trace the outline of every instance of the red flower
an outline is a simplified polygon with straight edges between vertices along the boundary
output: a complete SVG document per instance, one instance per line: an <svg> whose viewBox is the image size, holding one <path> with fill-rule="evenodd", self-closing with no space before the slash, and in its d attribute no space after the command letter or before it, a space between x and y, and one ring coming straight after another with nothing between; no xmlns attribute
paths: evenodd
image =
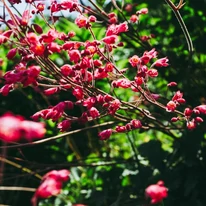
<svg viewBox="0 0 206 206"><path fill-rule="evenodd" d="M129 88L131 85L130 81L127 79L119 79L117 80L112 82L113 87L119 88L117 87L124 88Z"/></svg>
<svg viewBox="0 0 206 206"><path fill-rule="evenodd" d="M59 69L61 69L61 73L65 76L69 76L73 71L72 67L70 65L66 64L64 65Z"/></svg>
<svg viewBox="0 0 206 206"><path fill-rule="evenodd" d="M205 114L206 114L206 105L200 105L194 108L196 109L193 110L198 110L200 113Z"/></svg>
<svg viewBox="0 0 206 206"><path fill-rule="evenodd" d="M114 68L114 65L112 63L108 63L104 66L106 67L104 68L106 72L112 72Z"/></svg>
<svg viewBox="0 0 206 206"><path fill-rule="evenodd" d="M175 82L171 82L166 85L169 87L177 86L177 83Z"/></svg>
<svg viewBox="0 0 206 206"><path fill-rule="evenodd" d="M44 137L44 135L46 131L44 127L44 124L43 123L35 122L25 120L23 121L22 121L19 128L21 132L21 136L22 136L29 141L32 141L34 139L38 139Z"/></svg>
<svg viewBox="0 0 206 206"><path fill-rule="evenodd" d="M147 71L148 76L152 77L153 78L158 76L158 71L155 69L151 69Z"/></svg>
<svg viewBox="0 0 206 206"><path fill-rule="evenodd" d="M176 108L176 103L173 101L169 101L166 106L166 111L171 112L175 110Z"/></svg>
<svg viewBox="0 0 206 206"><path fill-rule="evenodd" d="M106 129L108 130L104 130L97 135L100 137L100 140L105 140L109 139L112 134L112 129Z"/></svg>
<svg viewBox="0 0 206 206"><path fill-rule="evenodd" d="M157 184L151 185L146 188L145 193L146 197L152 198L151 199L151 204L155 204L160 202L169 195L167 193L168 189L165 187L164 188L164 183L161 181L160 180Z"/></svg>
<svg viewBox="0 0 206 206"><path fill-rule="evenodd" d="M165 67L169 65L167 62L168 62L168 58L166 57L159 59L153 63L151 67L155 67L153 66L160 67Z"/></svg>
<svg viewBox="0 0 206 206"><path fill-rule="evenodd" d="M132 56L129 60L129 63L134 67L135 67L139 64L141 60L140 59L137 55Z"/></svg>
<svg viewBox="0 0 206 206"><path fill-rule="evenodd" d="M28 140L30 141L34 139L35 138L42 138L44 135L46 131L43 124L31 121L24 120L23 117L19 116L16 116L10 113L7 113L0 117L0 139L1 139L6 142L16 142L20 140L23 137Z"/></svg>
<svg viewBox="0 0 206 206"><path fill-rule="evenodd" d="M131 123L132 128L137 129L141 128L142 126L141 121L139 120L133 119L135 120L131 120L130 125Z"/></svg>
<svg viewBox="0 0 206 206"><path fill-rule="evenodd" d="M72 62L76 63L80 60L81 56L80 52L78 51L80 50L73 50L69 51L69 53L70 61L74 61Z"/></svg>
<svg viewBox="0 0 206 206"><path fill-rule="evenodd" d="M79 100L83 99L84 94L83 93L83 89L79 87L78 87L74 88L74 89L72 93L75 97Z"/></svg>
<svg viewBox="0 0 206 206"><path fill-rule="evenodd" d="M117 40L117 35L110 35L112 36L108 36L102 39L103 42L107 44L114 44Z"/></svg>
<svg viewBox="0 0 206 206"><path fill-rule="evenodd" d="M19 129L21 123L21 119L9 113L6 113L8 114L4 114L1 118L0 116L0 139L4 140L6 142L15 142L19 141L21 137L21 133Z"/></svg>
<svg viewBox="0 0 206 206"><path fill-rule="evenodd" d="M0 93L4 96L7 96L12 88L12 84L6 84L0 89Z"/></svg>
<svg viewBox="0 0 206 206"><path fill-rule="evenodd" d="M44 94L47 96L52 95L59 91L59 88L57 87L53 87L55 88L51 88L44 90Z"/></svg>
<svg viewBox="0 0 206 206"><path fill-rule="evenodd" d="M183 93L182 93L179 91L177 91L174 95L172 99L172 101L176 102L174 103L179 103L180 104L185 103L185 99L183 98L181 97L183 97Z"/></svg>
<svg viewBox="0 0 206 206"><path fill-rule="evenodd" d="M17 51L17 48L14 48L8 51L10 52L7 53L7 57L9 60L14 59L12 58L16 55Z"/></svg>
<svg viewBox="0 0 206 206"><path fill-rule="evenodd" d="M94 119L98 117L100 114L98 110L94 107L91 107L89 111L90 116Z"/></svg>
<svg viewBox="0 0 206 206"><path fill-rule="evenodd" d="M30 17L31 19L30 12L29 10L25 10L22 15L22 18L20 22L22 26L27 26L29 19Z"/></svg>
<svg viewBox="0 0 206 206"><path fill-rule="evenodd" d="M126 126L116 126L115 130L117 130L115 131L121 133L122 132L126 132L127 130Z"/></svg>
<svg viewBox="0 0 206 206"><path fill-rule="evenodd" d="M61 193L62 185L62 183L68 180L70 172L67 170L63 169L58 171L54 170L46 174L42 179L43 180L41 184L37 189L31 201L33 205L34 206L38 205L37 204L38 199L41 198L43 199L48 198L52 196L57 195Z"/></svg>
<svg viewBox="0 0 206 206"><path fill-rule="evenodd" d="M95 16L91 15L90 17L89 15L89 22L96 22L96 20L97 20Z"/></svg>
<svg viewBox="0 0 206 206"><path fill-rule="evenodd" d="M118 25L113 24L109 26L106 32L106 36L117 35L120 33L128 31L128 26L126 22L122 23Z"/></svg>
<svg viewBox="0 0 206 206"><path fill-rule="evenodd" d="M135 13L139 15L140 14L147 14L148 13L148 9L147 8L143 8L141 9Z"/></svg>
<svg viewBox="0 0 206 206"><path fill-rule="evenodd" d="M130 18L130 20L132 23L136 23L139 19L140 18L136 15L132 15Z"/></svg>
<svg viewBox="0 0 206 206"><path fill-rule="evenodd" d="M87 27L88 23L88 22L87 18L82 15L80 15L75 19L75 23L79 28L86 27Z"/></svg>
<svg viewBox="0 0 206 206"><path fill-rule="evenodd" d="M39 43L32 45L30 48L31 51L36 55L40 56L44 54L44 52L45 48L43 44Z"/></svg>
<svg viewBox="0 0 206 206"><path fill-rule="evenodd" d="M193 111L189 108L185 108L184 113L184 114L186 117L190 117L191 116Z"/></svg>
<svg viewBox="0 0 206 206"><path fill-rule="evenodd" d="M190 120L192 121L187 122L187 128L190 130L192 130L196 128L196 123L194 119Z"/></svg>

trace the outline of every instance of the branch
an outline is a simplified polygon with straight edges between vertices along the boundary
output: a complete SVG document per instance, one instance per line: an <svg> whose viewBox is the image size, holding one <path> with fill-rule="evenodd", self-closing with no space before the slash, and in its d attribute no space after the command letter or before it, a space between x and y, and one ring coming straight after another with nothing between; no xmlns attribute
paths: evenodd
<svg viewBox="0 0 206 206"><path fill-rule="evenodd" d="M58 135L44 139L36 141L31 143L27 143L14 145L6 146L2 146L0 147L1 149L4 148L18 148L34 146L40 144L55 140L61 138L83 131L90 129L97 128L97 127L101 127L114 124L116 123L112 121L109 122L103 123L88 127L79 129L72 131L68 132Z"/></svg>
<svg viewBox="0 0 206 206"><path fill-rule="evenodd" d="M182 18L182 17L179 11L184 5L183 0L180 0L178 6L175 6L171 0L165 0L166 2L173 11L180 25L186 39L188 47L189 52L192 54L194 50L193 44L189 33L183 19Z"/></svg>

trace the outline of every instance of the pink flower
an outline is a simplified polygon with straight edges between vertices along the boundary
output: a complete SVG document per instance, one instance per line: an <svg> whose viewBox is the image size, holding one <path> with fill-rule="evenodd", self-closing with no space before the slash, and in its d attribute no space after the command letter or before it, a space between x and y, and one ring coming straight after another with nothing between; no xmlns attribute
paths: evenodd
<svg viewBox="0 0 206 206"><path fill-rule="evenodd" d="M63 170L65 169L57 171L55 170L54 170L48 173L42 178L42 182L38 188L37 189L31 201L33 206L36 206L37 204L38 199L41 198L43 199L48 198L52 196L57 195L61 193L62 185L62 183L68 180L70 172L67 170Z"/></svg>
<svg viewBox="0 0 206 206"><path fill-rule="evenodd" d="M128 26L127 22L123 22L125 23L122 23L118 25L117 26L117 34L124 32L127 32L128 30Z"/></svg>
<svg viewBox="0 0 206 206"><path fill-rule="evenodd" d="M130 123L133 129L138 129L142 127L141 121L139 120L134 119L133 121L132 119Z"/></svg>
<svg viewBox="0 0 206 206"><path fill-rule="evenodd" d="M39 43L35 44L33 44L30 48L30 49L35 55L40 56L44 54L45 48L43 44Z"/></svg>
<svg viewBox="0 0 206 206"><path fill-rule="evenodd" d="M29 10L25 10L22 15L22 18L20 22L22 26L27 26L29 19L30 17L31 19L30 12Z"/></svg>
<svg viewBox="0 0 206 206"><path fill-rule="evenodd" d="M128 31L128 26L126 22L122 23L118 25L113 24L109 26L106 32L106 36L117 35L120 33Z"/></svg>
<svg viewBox="0 0 206 206"><path fill-rule="evenodd" d="M114 44L117 40L117 35L110 35L112 36L108 36L102 39L103 42L107 44Z"/></svg>
<svg viewBox="0 0 206 206"><path fill-rule="evenodd" d="M158 76L158 71L155 69L151 69L147 71L147 74L148 76L153 78Z"/></svg>
<svg viewBox="0 0 206 206"><path fill-rule="evenodd" d="M50 54L55 52L59 53L61 51L61 47L56 43L54 42L52 42L48 44L47 47L47 48L50 53Z"/></svg>
<svg viewBox="0 0 206 206"><path fill-rule="evenodd" d="M174 101L169 101L166 106L166 111L171 112L175 110L177 105L176 104Z"/></svg>
<svg viewBox="0 0 206 206"><path fill-rule="evenodd" d="M74 61L72 62L76 63L80 60L81 56L80 52L78 51L80 50L73 50L69 51L69 53L70 61Z"/></svg>
<svg viewBox="0 0 206 206"><path fill-rule="evenodd" d="M184 114L186 117L190 117L191 116L193 111L189 108L185 108L184 113Z"/></svg>
<svg viewBox="0 0 206 206"><path fill-rule="evenodd" d="M57 87L53 87L55 88L51 88L44 90L44 94L47 96L53 95L54 94L59 91L59 88Z"/></svg>
<svg viewBox="0 0 206 206"><path fill-rule="evenodd" d="M133 67L137 67L138 63L139 65L141 61L140 58L136 55L132 56L129 60L129 62Z"/></svg>
<svg viewBox="0 0 206 206"><path fill-rule="evenodd" d="M148 9L147 8L143 8L141 9L135 13L139 15L140 14L147 14L148 13Z"/></svg>
<svg viewBox="0 0 206 206"><path fill-rule="evenodd" d="M7 113L0 117L0 139L1 139L6 142L16 142L20 140L21 138L21 132L19 128L20 128L21 122L22 121L21 118L15 116L10 113Z"/></svg>
<svg viewBox="0 0 206 206"><path fill-rule="evenodd" d="M75 97L79 100L83 99L84 94L83 93L83 89L80 87L75 87L72 93Z"/></svg>
<svg viewBox="0 0 206 206"><path fill-rule="evenodd" d="M100 140L105 140L109 139L112 134L112 129L106 129L108 130L104 130L97 135L100 137Z"/></svg>
<svg viewBox="0 0 206 206"><path fill-rule="evenodd" d="M130 20L132 23L136 23L139 19L140 18L136 15L132 15L130 18Z"/></svg>
<svg viewBox="0 0 206 206"><path fill-rule="evenodd" d="M22 121L19 127L22 136L29 141L32 141L34 139L38 139L43 138L46 131L44 127L44 124L43 123L30 121L29 121L26 120Z"/></svg>
<svg viewBox="0 0 206 206"><path fill-rule="evenodd" d="M64 169L60 170L53 170L45 174L42 179L44 180L48 178L52 178L56 180L56 181L60 181L65 182L69 180L69 178L70 172L68 170Z"/></svg>
<svg viewBox="0 0 206 206"><path fill-rule="evenodd" d="M168 62L168 58L166 57L159 59L153 63L151 67L156 67L154 66L159 67L166 67L170 64L166 63Z"/></svg>
<svg viewBox="0 0 206 206"><path fill-rule="evenodd" d="M100 69L96 69L94 73L95 80L96 79L102 79L107 77L108 75L107 71L106 73L105 70L103 70L99 68Z"/></svg>
<svg viewBox="0 0 206 206"><path fill-rule="evenodd" d="M126 79L119 79L115 81L112 82L113 87L117 87L118 89L118 87L123 88L128 88L132 85L131 84L129 80L125 78Z"/></svg>
<svg viewBox="0 0 206 206"><path fill-rule="evenodd" d="M180 104L185 103L185 99L183 98L181 97L183 97L183 93L182 93L179 91L177 91L174 95L172 99L172 101L176 102L174 103L179 103Z"/></svg>
<svg viewBox="0 0 206 206"><path fill-rule="evenodd" d="M195 120L195 122L200 123L202 123L204 120L200 117L196 117Z"/></svg>
<svg viewBox="0 0 206 206"><path fill-rule="evenodd" d="M88 97L87 99L83 100L83 104L82 102L83 106L87 107L87 109L89 109L93 107L96 102L96 98L94 97Z"/></svg>
<svg viewBox="0 0 206 206"><path fill-rule="evenodd" d="M112 63L108 63L106 64L104 70L105 68L105 72L112 72L114 69L114 65Z"/></svg>
<svg viewBox="0 0 206 206"><path fill-rule="evenodd" d="M36 138L42 138L44 135L46 131L44 127L44 124L31 121L24 120L23 117L19 116L16 116L10 113L7 113L0 117L0 139L1 139L6 142L16 142L20 140L22 138L24 138L30 141Z"/></svg>
<svg viewBox="0 0 206 206"><path fill-rule="evenodd" d="M38 41L38 37L34 32L30 32L26 34L27 39L30 44L36 44Z"/></svg>
<svg viewBox="0 0 206 206"><path fill-rule="evenodd" d="M98 117L100 114L98 110L94 107L91 107L89 111L90 116L94 119Z"/></svg>
<svg viewBox="0 0 206 206"><path fill-rule="evenodd" d="M60 129L60 132L68 131L71 127L71 121L69 120L63 120L62 122L58 123L57 128Z"/></svg>
<svg viewBox="0 0 206 206"><path fill-rule="evenodd" d="M108 112L110 115L114 115L119 108L120 108L121 102L120 103L119 99L114 99L116 100L111 101L109 105Z"/></svg>
<svg viewBox="0 0 206 206"><path fill-rule="evenodd" d="M13 59L17 52L17 48L14 48L8 51L10 52L7 53L7 57L9 60Z"/></svg>
<svg viewBox="0 0 206 206"><path fill-rule="evenodd" d="M187 128L190 130L192 130L196 128L196 123L194 119L192 119L192 120L187 122Z"/></svg>
<svg viewBox="0 0 206 206"><path fill-rule="evenodd" d="M75 19L75 23L79 28L86 27L87 27L88 23L88 22L87 18L82 15L80 15Z"/></svg>
<svg viewBox="0 0 206 206"><path fill-rule="evenodd" d="M12 84L6 84L0 89L0 93L4 96L7 96L12 88Z"/></svg>
<svg viewBox="0 0 206 206"><path fill-rule="evenodd" d="M155 48L151 49L153 50L147 51L144 52L142 58L141 56L141 60L144 56L144 59L146 57L148 59L146 63L145 61L145 65L147 63L152 59L157 57L157 50L156 52Z"/></svg>
<svg viewBox="0 0 206 206"><path fill-rule="evenodd" d="M136 82L137 86L141 86L139 85L143 84L144 80L143 77L140 77L136 76L135 79L135 84Z"/></svg>
<svg viewBox="0 0 206 206"><path fill-rule="evenodd" d="M96 20L97 20L95 16L91 15L90 17L89 15L89 22L96 22Z"/></svg>
<svg viewBox="0 0 206 206"><path fill-rule="evenodd" d="M178 117L172 117L171 120L171 122L176 122L180 120L180 118Z"/></svg>
<svg viewBox="0 0 206 206"><path fill-rule="evenodd" d="M145 193L146 197L152 198L151 199L151 204L155 204L161 202L162 202L162 200L168 196L167 191L168 193L168 189L165 187L163 182L161 181L160 180L157 184L151 185L146 188Z"/></svg>
<svg viewBox="0 0 206 206"><path fill-rule="evenodd" d="M127 130L126 126L116 126L115 130L117 130L115 131L121 133L122 132L126 132Z"/></svg>
<svg viewBox="0 0 206 206"><path fill-rule="evenodd" d="M63 65L60 69L61 69L61 73L65 76L68 76L73 73L73 70L71 66L67 64Z"/></svg>
<svg viewBox="0 0 206 206"><path fill-rule="evenodd" d="M169 87L177 86L177 83L175 82L171 82L166 85Z"/></svg>
<svg viewBox="0 0 206 206"><path fill-rule="evenodd" d="M200 105L194 108L194 109L199 111L200 113L205 114L206 114L206 105Z"/></svg>

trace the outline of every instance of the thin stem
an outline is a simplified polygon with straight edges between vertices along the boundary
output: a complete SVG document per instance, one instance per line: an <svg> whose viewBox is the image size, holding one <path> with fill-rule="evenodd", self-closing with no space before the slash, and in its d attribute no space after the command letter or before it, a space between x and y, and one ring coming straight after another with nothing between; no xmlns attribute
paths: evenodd
<svg viewBox="0 0 206 206"><path fill-rule="evenodd" d="M23 191L30 192L34 192L37 190L34 188L23 187L9 186L0 186L0 191L4 190L2 191L6 190L7 191Z"/></svg>
<svg viewBox="0 0 206 206"><path fill-rule="evenodd" d="M172 0L165 0L166 2L167 3L174 13L178 21L183 32L187 42L189 52L192 54L194 50L193 44L189 33L183 19L182 18L181 13L180 15L179 9L182 8L183 4L184 5L182 0L180 0L180 2L177 7L170 1Z"/></svg>
<svg viewBox="0 0 206 206"><path fill-rule="evenodd" d="M25 167L23 167L20 165L7 159L3 157L0 157L0 161L4 162L13 166L17 168L22 170L23 171L35 176L36 177L40 179L42 179L42 176L38 175L40 174L37 174L31 170Z"/></svg>

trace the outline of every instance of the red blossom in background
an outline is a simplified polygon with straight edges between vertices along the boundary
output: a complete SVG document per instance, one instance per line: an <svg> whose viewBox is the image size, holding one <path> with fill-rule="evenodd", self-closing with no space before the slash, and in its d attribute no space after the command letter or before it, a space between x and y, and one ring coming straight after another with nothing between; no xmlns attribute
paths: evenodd
<svg viewBox="0 0 206 206"><path fill-rule="evenodd" d="M6 142L17 142L24 138L25 139L28 141L32 141L36 139L43 138L45 134L46 131L44 127L44 124L26 120L24 120L22 116L16 116L10 113L7 113L0 117L0 139Z"/></svg>
<svg viewBox="0 0 206 206"><path fill-rule="evenodd" d="M160 181L156 184L148 186L145 190L145 193L146 197L152 198L151 199L151 204L155 204L161 202L162 202L162 200L168 196L168 189L164 186L164 182L162 181Z"/></svg>
<svg viewBox="0 0 206 206"><path fill-rule="evenodd" d="M61 193L62 185L63 187L62 183L68 181L70 173L68 170L62 169L64 170L58 170L60 171L54 170L49 172L42 178L42 182L38 188L37 189L31 201L33 206L37 206L38 199L43 199L48 198L52 196L55 196Z"/></svg>

